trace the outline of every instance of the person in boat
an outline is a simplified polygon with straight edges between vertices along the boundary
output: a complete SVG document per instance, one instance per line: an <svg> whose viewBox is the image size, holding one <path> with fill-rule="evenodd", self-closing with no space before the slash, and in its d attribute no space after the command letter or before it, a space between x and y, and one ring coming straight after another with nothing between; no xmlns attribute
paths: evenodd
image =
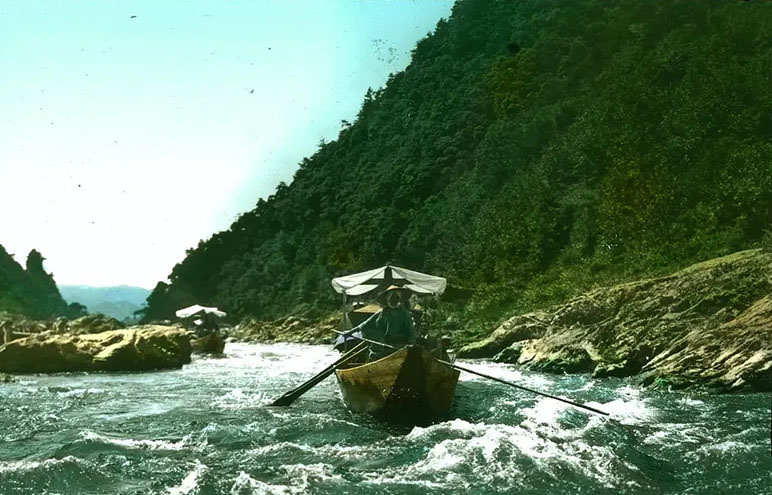
<svg viewBox="0 0 772 495"><path fill-rule="evenodd" d="M360 331L362 337L375 341L384 343L397 348L416 343L417 337L411 313L404 305L410 290L393 285L385 290L379 295L377 300L382 309L363 322L348 331L347 335L355 335ZM393 352L391 348L370 344L370 359L377 359Z"/></svg>
<svg viewBox="0 0 772 495"><path fill-rule="evenodd" d="M207 333L208 334L217 333L219 330L219 326L216 320L215 316L209 313L205 313L203 316L203 322L202 326Z"/></svg>
<svg viewBox="0 0 772 495"><path fill-rule="evenodd" d="M448 350L451 344L451 337L447 335L443 335L438 341L436 346L430 351L437 359L448 362L451 362L451 358L448 353Z"/></svg>
<svg viewBox="0 0 772 495"><path fill-rule="evenodd" d="M423 308L418 303L416 294L411 294L408 299L407 308L409 309L413 322L414 330L417 338L417 342L421 345L425 345L427 334L425 329Z"/></svg>
<svg viewBox="0 0 772 495"><path fill-rule="evenodd" d="M0 341L0 345L2 345L10 342L13 340L12 333L11 329L8 322L3 319L0 323L0 332L2 332L2 340Z"/></svg>
<svg viewBox="0 0 772 495"><path fill-rule="evenodd" d="M198 318L196 318L192 321L193 329L193 333L196 338L202 338L219 332L219 326L213 314L205 313Z"/></svg>

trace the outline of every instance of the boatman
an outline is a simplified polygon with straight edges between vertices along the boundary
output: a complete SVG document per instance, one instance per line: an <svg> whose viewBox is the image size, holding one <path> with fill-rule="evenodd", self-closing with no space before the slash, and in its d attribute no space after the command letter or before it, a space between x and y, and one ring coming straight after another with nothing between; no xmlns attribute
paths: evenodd
<svg viewBox="0 0 772 495"><path fill-rule="evenodd" d="M377 302L382 306L382 310L378 312L359 325L348 331L346 335L354 335L361 331L362 337L398 348L411 344L415 344L417 338L412 317L409 310L403 305L411 291L402 287L392 285L382 292L377 298ZM393 352L391 348L370 344L370 359L377 359Z"/></svg>

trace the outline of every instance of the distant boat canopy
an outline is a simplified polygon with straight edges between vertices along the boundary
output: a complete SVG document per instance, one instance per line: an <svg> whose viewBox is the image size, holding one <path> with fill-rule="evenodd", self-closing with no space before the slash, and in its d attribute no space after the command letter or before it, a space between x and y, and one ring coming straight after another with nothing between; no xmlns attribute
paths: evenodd
<svg viewBox="0 0 772 495"><path fill-rule="evenodd" d="M391 265L387 265L382 267L359 273L336 278L331 281L331 285L337 293L355 297L379 293L391 285L403 287L419 294L441 295L447 286L447 280L444 278L426 274Z"/></svg>
<svg viewBox="0 0 772 495"><path fill-rule="evenodd" d="M183 319L188 318L195 315L202 314L211 314L220 317L225 317L226 313L222 311L215 307L206 307L198 305L194 305L189 307L181 309L175 312L176 317Z"/></svg>

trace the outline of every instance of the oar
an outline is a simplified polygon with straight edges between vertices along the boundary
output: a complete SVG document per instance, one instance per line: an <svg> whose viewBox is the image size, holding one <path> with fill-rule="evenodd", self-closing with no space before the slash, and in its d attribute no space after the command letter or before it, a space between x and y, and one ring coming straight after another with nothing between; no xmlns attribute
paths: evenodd
<svg viewBox="0 0 772 495"><path fill-rule="evenodd" d="M523 386L495 377L467 368L445 361L437 359L438 361L455 369L479 376L485 378L538 395L560 401L579 408L585 409L598 414L609 416L609 413L600 410L595 408L578 403L556 396L542 392ZM391 345L379 342L362 337L350 336L351 338L355 338L365 342L379 345L396 350L399 349ZM333 329L333 331L340 334L345 333Z"/></svg>
<svg viewBox="0 0 772 495"><path fill-rule="evenodd" d="M355 347L346 353L333 363L310 379L294 389L286 393L274 401L270 406L288 406L313 387L331 374L339 366L355 356L367 350L367 346L366 342L361 342Z"/></svg>
<svg viewBox="0 0 772 495"><path fill-rule="evenodd" d="M589 406L578 403L556 396L542 392L523 386L492 376L476 371L440 360L441 362L461 371L462 371L482 377L526 391L566 403L573 406L591 411L602 415L609 416L609 413L600 410Z"/></svg>

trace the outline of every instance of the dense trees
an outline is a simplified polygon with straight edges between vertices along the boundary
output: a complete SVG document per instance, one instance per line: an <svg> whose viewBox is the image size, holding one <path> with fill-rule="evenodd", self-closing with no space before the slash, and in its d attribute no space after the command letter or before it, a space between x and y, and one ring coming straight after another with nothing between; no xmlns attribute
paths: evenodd
<svg viewBox="0 0 772 495"><path fill-rule="evenodd" d="M591 284L657 272L757 244L769 227L772 214L772 108L769 27L772 23L772 6L762 2L655 2L546 0L511 2L468 0L457 3L452 16L415 47L411 64L382 88L368 91L356 121L343 127L336 142L323 143L314 155L301 161L292 184L279 186L274 194L243 215L228 229L203 242L171 271L171 286L154 290L146 318L167 317L175 302L192 300L219 305L239 316L275 317L303 307L328 309L335 301L328 284L329 277L390 262L447 276L452 284L479 289L468 310L495 318L495 312L554 302Z"/></svg>

